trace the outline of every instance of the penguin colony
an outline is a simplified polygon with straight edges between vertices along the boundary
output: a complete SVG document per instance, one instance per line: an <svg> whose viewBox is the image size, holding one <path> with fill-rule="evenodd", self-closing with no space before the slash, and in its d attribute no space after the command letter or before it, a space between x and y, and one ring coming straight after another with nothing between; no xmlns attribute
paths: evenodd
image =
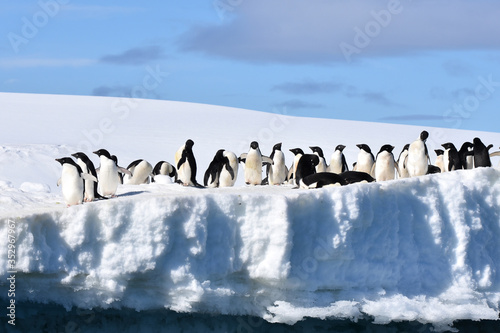
<svg viewBox="0 0 500 333"><path fill-rule="evenodd" d="M153 167L148 161L141 159L135 160L125 168L119 166L117 157L102 149L92 152L99 157L100 166L96 169L89 157L83 151L72 154L76 161L69 157L56 159L62 166L62 174L56 185L61 185L63 198L68 206L115 197L119 184L147 184L151 182L162 183L178 183L182 185L203 188L231 187L235 184L240 163L244 164L244 180L247 185L274 185L291 184L298 188L308 189L329 186L342 186L360 182L377 182L403 178L422 176L428 174L481 167L491 167L491 156L500 156L500 152L488 153L493 145L485 146L479 138L474 138L473 142L465 142L458 151L452 142L442 144L443 149L435 149L436 159L431 163L426 141L429 135L427 131L423 131L415 141L405 145L396 161L393 152L395 147L389 144L383 145L375 157L367 144L358 144L359 152L356 161L350 171L343 152L345 145L338 145L331 156L329 166L320 146L308 147L313 153L307 154L300 148L288 149L295 155L289 169L286 164L281 142L274 145L271 155L267 157L261 153L258 142L251 142L248 152L237 157L235 153L222 149L218 150L205 172L202 185L197 182L197 165L193 150L194 142L189 139L175 153L174 164L161 160ZM261 179L264 166L266 178Z"/></svg>

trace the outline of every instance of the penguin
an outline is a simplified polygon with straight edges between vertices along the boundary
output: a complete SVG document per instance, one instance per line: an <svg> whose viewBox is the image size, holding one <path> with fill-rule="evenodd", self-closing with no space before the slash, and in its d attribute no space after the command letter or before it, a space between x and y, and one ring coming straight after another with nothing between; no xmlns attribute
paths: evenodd
<svg viewBox="0 0 500 333"><path fill-rule="evenodd" d="M289 183L293 185L297 185L295 181L296 175L296 171L298 163L300 159L304 154L303 150L299 148L293 148L288 150L294 154L294 160L292 165L290 169L289 168L288 180L289 178Z"/></svg>
<svg viewBox="0 0 500 333"><path fill-rule="evenodd" d="M322 172L326 172L327 170L327 165L326 161L324 157L323 151L320 147L316 146L310 146L312 147L308 147L313 151L314 154L318 155L319 159L319 162L317 166L316 167L316 171L317 173Z"/></svg>
<svg viewBox="0 0 500 333"><path fill-rule="evenodd" d="M286 180L288 175L288 171L287 167L285 163L285 157L283 152L281 151L282 143L278 143L273 146L273 150L270 156L273 162L271 165L268 165L268 174L267 176L269 185L279 185L283 184Z"/></svg>
<svg viewBox="0 0 500 333"><path fill-rule="evenodd" d="M433 165L428 165L428 169L427 174L431 174L442 173L442 172L440 168L440 167Z"/></svg>
<svg viewBox="0 0 500 333"><path fill-rule="evenodd" d="M84 181L88 180L90 181L97 182L97 178L90 174L83 172L81 167L70 157L64 157L55 160L62 165L62 173L57 183L58 187L61 184L63 197L68 207L73 205L82 204L84 197Z"/></svg>
<svg viewBox="0 0 500 333"><path fill-rule="evenodd" d="M253 141L250 145L250 149L248 153L240 154L239 161L244 163L245 167L244 178L245 176L245 183L248 185L261 185L262 181L262 169L263 163L267 163L272 164L272 160L268 157L262 155L257 142Z"/></svg>
<svg viewBox="0 0 500 333"><path fill-rule="evenodd" d="M440 149L435 149L436 156L435 165L436 166L442 171L439 172L444 172L445 167L444 164L444 150Z"/></svg>
<svg viewBox="0 0 500 333"><path fill-rule="evenodd" d="M159 182L168 183L170 184L172 177L175 183L177 180L177 173L176 169L173 165L168 162L164 161L159 161L155 166L152 171L151 180L152 182L156 182L160 179L163 179ZM164 177L169 177L170 181L166 182L163 178Z"/></svg>
<svg viewBox="0 0 500 333"><path fill-rule="evenodd" d="M331 154L330 164L327 170L329 172L339 174L343 172L348 171L348 167L343 151L344 150L346 146L341 144L334 149L336 150Z"/></svg>
<svg viewBox="0 0 500 333"><path fill-rule="evenodd" d="M147 161L143 159L139 159L132 162L127 166L127 170L129 170L134 176L127 176L129 175L124 176L123 181L124 184L136 185L143 184L148 184L150 181L150 176L152 172L153 168L151 164Z"/></svg>
<svg viewBox="0 0 500 333"><path fill-rule="evenodd" d="M489 150L494 146L490 144L487 148L480 139L481 138L476 137L473 141L473 150L474 166L475 168L480 167L491 167L492 165L490 157Z"/></svg>
<svg viewBox="0 0 500 333"><path fill-rule="evenodd" d="M408 149L408 154L405 160L406 167L408 171L410 177L422 176L427 174L429 162L429 157L427 147L425 143L429 135L427 131L422 131L419 137L415 141L411 143Z"/></svg>
<svg viewBox="0 0 500 333"><path fill-rule="evenodd" d="M216 153L213 159L209 165L204 175L204 186L214 188L219 186L219 177L222 170L222 167L225 159L223 154L225 149L219 149Z"/></svg>
<svg viewBox="0 0 500 333"><path fill-rule="evenodd" d="M346 171L338 175L342 178L343 178L346 183L346 185L357 183L359 182L364 183L374 182L376 180L369 174L364 172L354 171Z"/></svg>
<svg viewBox="0 0 500 333"><path fill-rule="evenodd" d="M458 152L456 148L453 143L449 142L441 145L445 148L444 154L443 155L443 159L445 168L445 172L447 172L462 169L462 166Z"/></svg>
<svg viewBox="0 0 500 333"><path fill-rule="evenodd" d="M120 181L120 184L123 184L123 177L124 173L119 170L121 169L117 169L120 171L118 173ZM115 163L118 168L118 159L116 155L111 155L111 158ZM97 172L99 172L99 168L98 167Z"/></svg>
<svg viewBox="0 0 500 333"><path fill-rule="evenodd" d="M85 153L81 152L78 152L71 155L76 158L76 162L80 167L84 173L92 174L97 180L97 173L93 163ZM84 202L91 202L97 199L108 199L98 194L98 183L91 180L85 180L84 185L85 190L84 197Z"/></svg>
<svg viewBox="0 0 500 333"><path fill-rule="evenodd" d="M301 156L297 165L296 174L296 181L299 188L307 189L316 188L321 188L327 186L345 185L347 184L344 179L337 174L328 172L321 172L317 173L316 170L317 165L320 163L320 157L315 154L305 154Z"/></svg>
<svg viewBox="0 0 500 333"><path fill-rule="evenodd" d="M466 169L473 169L474 167L474 153L473 149L474 145L470 142L463 143L463 144L458 152L461 163L463 168Z"/></svg>
<svg viewBox="0 0 500 333"><path fill-rule="evenodd" d="M189 139L178 150L175 155L175 162L178 174L178 178L177 182L185 186L189 186L202 187L196 180L197 167L195 158L193 153L192 148L194 144L193 140Z"/></svg>
<svg viewBox="0 0 500 333"><path fill-rule="evenodd" d="M238 172L239 165L238 160L236 154L230 151L224 150L223 155L224 158L221 171L219 177L219 187L232 187L236 183Z"/></svg>
<svg viewBox="0 0 500 333"><path fill-rule="evenodd" d="M358 144L356 145L360 150L358 154L357 161L354 171L358 171L363 172L370 173L372 169L374 161L375 161L374 155L373 155L369 146L365 144Z"/></svg>
<svg viewBox="0 0 500 333"><path fill-rule="evenodd" d="M109 152L105 149L101 149L92 153L99 155L100 161L98 180L98 189L99 193L103 196L110 197L115 197L116 192L120 181L120 177L119 172L132 176L131 172L128 170L118 166L116 162L114 162L118 160L112 158Z"/></svg>
<svg viewBox="0 0 500 333"><path fill-rule="evenodd" d="M407 169L405 161L408 154L408 152L410 144L406 144L400 154L397 161L400 171L399 179L400 178L409 178L409 176L408 169Z"/></svg>
<svg viewBox="0 0 500 333"><path fill-rule="evenodd" d="M378 153L370 174L374 175L377 182L382 181L390 180L394 180L396 172L400 175L399 168L392 152L395 147L391 145L387 144L383 145Z"/></svg>

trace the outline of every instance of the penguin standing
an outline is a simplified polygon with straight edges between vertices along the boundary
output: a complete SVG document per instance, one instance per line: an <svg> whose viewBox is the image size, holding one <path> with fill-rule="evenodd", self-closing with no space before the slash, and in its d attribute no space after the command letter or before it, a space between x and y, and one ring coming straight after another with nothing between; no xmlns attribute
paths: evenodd
<svg viewBox="0 0 500 333"><path fill-rule="evenodd" d="M398 158L397 162L399 166L400 172L399 178L409 178L409 175L407 167L405 162L407 157L410 144L406 144L400 154Z"/></svg>
<svg viewBox="0 0 500 333"><path fill-rule="evenodd" d="M371 172L375 159L373 155L369 146L365 144L358 144L356 145L360 150L358 154L356 165L354 171L369 173Z"/></svg>
<svg viewBox="0 0 500 333"><path fill-rule="evenodd" d="M444 171L446 172L463 169L462 168L462 164L457 150L453 143L449 142L441 145L445 148L445 150L443 156L444 165L445 169Z"/></svg>
<svg viewBox="0 0 500 333"><path fill-rule="evenodd" d="M152 172L153 168L151 164L147 161L142 159L138 159L130 163L127 168L134 176L125 175L123 179L123 183L132 185L147 184L151 181L149 178Z"/></svg>
<svg viewBox="0 0 500 333"><path fill-rule="evenodd" d="M185 186L189 186L202 187L196 180L197 167L195 158L192 149L194 142L189 138L178 150L175 155L175 162L178 173L178 180L177 182Z"/></svg>
<svg viewBox="0 0 500 333"><path fill-rule="evenodd" d="M376 182L382 181L391 180L395 179L396 170L399 175L399 168L392 152L395 147L391 145L387 144L383 145L378 153L372 169L370 174L375 175Z"/></svg>
<svg viewBox="0 0 500 333"><path fill-rule="evenodd" d="M300 159L304 154L303 150L299 148L293 148L288 150L294 154L294 160L292 165L289 170L288 179L289 179L289 183L293 185L298 185L295 180L296 180L296 172L298 163Z"/></svg>
<svg viewBox="0 0 500 333"><path fill-rule="evenodd" d="M244 177L246 185L261 185L262 181L262 169L263 163L267 163L272 164L272 160L268 157L262 155L257 142L253 141L250 145L250 149L248 153L245 153L240 156L239 161L244 162L245 168Z"/></svg>
<svg viewBox="0 0 500 333"><path fill-rule="evenodd" d="M238 172L239 166L238 159L235 153L230 151L224 150L223 155L224 158L221 171L219 177L219 187L232 187L236 183Z"/></svg>
<svg viewBox="0 0 500 333"><path fill-rule="evenodd" d="M85 153L81 152L78 152L71 155L76 158L76 162L80 167L84 173L92 174L97 180L97 173L93 163ZM84 195L84 202L91 202L97 199L107 199L98 193L98 183L91 180L85 180L84 183L85 194Z"/></svg>
<svg viewBox="0 0 500 333"><path fill-rule="evenodd" d="M463 168L466 169L473 169L474 167L474 153L473 149L474 145L470 142L463 143L463 144L458 152L461 163Z"/></svg>
<svg viewBox="0 0 500 333"><path fill-rule="evenodd" d="M481 138L476 137L473 141L473 151L474 163L474 167L491 167L492 165L490 157L489 150L494 146L490 144L487 148L480 139Z"/></svg>
<svg viewBox="0 0 500 333"><path fill-rule="evenodd" d="M90 181L97 182L97 178L90 174L83 172L81 168L74 160L69 157L63 157L65 158L56 159L62 166L62 173L57 183L58 187L60 184L62 188L62 194L65 201L68 207L72 205L82 204L84 197L84 180L88 180Z"/></svg>
<svg viewBox="0 0 500 333"><path fill-rule="evenodd" d="M120 177L119 172L132 176L131 172L128 170L118 166L116 162L117 161L116 156L114 160L109 152L105 149L101 149L92 153L98 155L100 159L100 163L98 179L98 189L99 193L103 196L109 196L114 197L116 193L118 186L121 181Z"/></svg>
<svg viewBox="0 0 500 333"><path fill-rule="evenodd" d="M427 131L422 131L418 139L411 143L408 150L408 154L406 158L406 167L408 171L409 176L412 177L426 175L428 170L429 161L429 157L427 147L425 143L429 135Z"/></svg>
<svg viewBox="0 0 500 333"><path fill-rule="evenodd" d="M435 162L434 164L442 171L440 172L444 172L444 168L445 169L443 156L444 154L444 150L440 149L435 149L436 157Z"/></svg>
<svg viewBox="0 0 500 333"><path fill-rule="evenodd" d="M316 171L317 173L322 172L326 172L327 170L327 165L326 161L324 157L323 151L320 147L316 146L312 146L310 147L309 147L313 152L315 154L319 157L319 162L317 166L316 167Z"/></svg>
<svg viewBox="0 0 500 333"><path fill-rule="evenodd" d="M213 159L209 165L204 175L204 186L214 188L219 186L219 178L225 158L223 154L225 149L219 149L216 153Z"/></svg>
<svg viewBox="0 0 500 333"><path fill-rule="evenodd" d="M175 183L177 180L177 173L176 169L173 165L168 162L164 161L159 161L155 166L153 169L152 173L151 182L155 182L163 177L168 177L171 179L167 182L171 182L172 177Z"/></svg>
<svg viewBox="0 0 500 333"><path fill-rule="evenodd" d="M328 167L327 171L333 173L340 174L340 173L348 171L348 167L343 151L344 150L346 146L341 144L336 146L336 150L332 153L330 161L330 165Z"/></svg>
<svg viewBox="0 0 500 333"><path fill-rule="evenodd" d="M280 185L285 182L288 175L288 170L285 163L285 157L283 152L281 151L282 143L278 143L273 146L273 150L270 156L273 162L272 164L268 166L268 181L269 185Z"/></svg>

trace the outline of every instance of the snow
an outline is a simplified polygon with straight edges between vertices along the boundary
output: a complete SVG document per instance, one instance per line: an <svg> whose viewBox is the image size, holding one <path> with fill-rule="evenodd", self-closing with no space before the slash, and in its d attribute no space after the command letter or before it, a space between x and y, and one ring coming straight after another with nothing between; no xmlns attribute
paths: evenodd
<svg viewBox="0 0 500 333"><path fill-rule="evenodd" d="M381 145L390 143L396 146L395 155L424 129L419 127L296 117L222 107L177 102L93 97L17 94L0 93L3 111L12 115L8 123L0 123L0 239L7 239L8 219L16 222L16 265L19 284L15 300L59 304L66 308L155 310L167 308L178 312L258 316L269 322L293 324L306 318L363 320L367 317L380 324L403 321L430 323L438 330L448 329L457 319L498 320L500 299L500 171L495 168L484 168L375 183L310 190L295 189L290 186L247 186L242 183L244 167L240 167L236 187L201 189L173 184L167 179L152 185L121 185L116 198L66 208L56 183L62 168L54 159L82 150L98 165L98 158L90 152L103 147L119 157L120 166L142 157L153 165L160 160L173 161L175 151L189 138L195 142L193 150L197 160L199 181L216 151L222 147L238 154L247 152L251 141L257 140L264 154L269 155L274 144L282 141L288 166L294 158L288 149L316 145L322 147L328 160L337 144L346 144L344 152L350 166L359 152L356 143L367 143L375 153ZM431 152L441 143L451 141L457 146L478 136L487 144L500 142L500 133L492 133L426 128L430 134L428 145ZM0 248L0 285L5 286L7 273L7 246Z"/></svg>

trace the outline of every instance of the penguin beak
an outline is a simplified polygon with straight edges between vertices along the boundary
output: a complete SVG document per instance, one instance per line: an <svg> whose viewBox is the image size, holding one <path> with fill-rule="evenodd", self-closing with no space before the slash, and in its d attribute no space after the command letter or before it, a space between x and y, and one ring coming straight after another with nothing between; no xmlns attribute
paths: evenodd
<svg viewBox="0 0 500 333"><path fill-rule="evenodd" d="M54 159L61 164L62 166L62 159Z"/></svg>

